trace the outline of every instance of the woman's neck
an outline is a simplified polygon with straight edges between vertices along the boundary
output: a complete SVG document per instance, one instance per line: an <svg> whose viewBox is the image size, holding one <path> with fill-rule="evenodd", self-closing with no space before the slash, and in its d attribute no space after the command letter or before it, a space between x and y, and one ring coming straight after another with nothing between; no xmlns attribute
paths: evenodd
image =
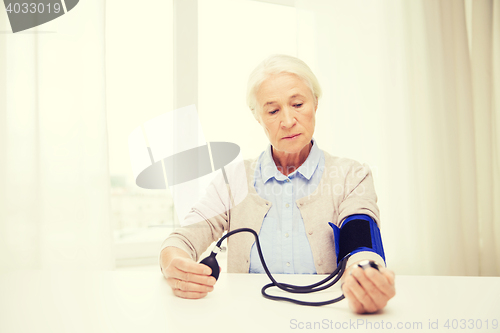
<svg viewBox="0 0 500 333"><path fill-rule="evenodd" d="M312 142L311 142L303 148L300 152L295 154L283 152L275 151L271 146L271 151L273 159L279 171L286 176L292 173L304 163L308 156L312 147Z"/></svg>

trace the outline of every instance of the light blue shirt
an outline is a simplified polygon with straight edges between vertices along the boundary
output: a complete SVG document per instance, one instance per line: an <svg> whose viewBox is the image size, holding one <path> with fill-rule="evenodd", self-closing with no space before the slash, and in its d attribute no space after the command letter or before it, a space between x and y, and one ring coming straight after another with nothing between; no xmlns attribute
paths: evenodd
<svg viewBox="0 0 500 333"><path fill-rule="evenodd" d="M282 274L316 274L312 253L305 229L304 222L296 203L297 200L314 192L320 182L325 165L324 153L319 149L316 142L312 139L313 145L305 162L296 170L287 177L278 170L273 160L270 145L260 156L255 170L254 187L259 195L273 204L264 219L259 234L259 238L264 258L271 273ZM256 244L253 243L250 255L250 273L265 273L258 254Z"/></svg>

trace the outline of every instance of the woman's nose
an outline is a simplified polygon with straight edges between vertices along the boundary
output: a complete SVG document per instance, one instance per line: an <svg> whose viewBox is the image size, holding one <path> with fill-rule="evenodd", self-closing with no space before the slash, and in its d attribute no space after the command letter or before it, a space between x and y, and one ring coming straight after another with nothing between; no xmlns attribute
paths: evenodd
<svg viewBox="0 0 500 333"><path fill-rule="evenodd" d="M293 126L295 124L296 120L292 110L291 110L288 108L284 108L282 114L281 112L282 117L281 122L281 126L285 128L289 128Z"/></svg>

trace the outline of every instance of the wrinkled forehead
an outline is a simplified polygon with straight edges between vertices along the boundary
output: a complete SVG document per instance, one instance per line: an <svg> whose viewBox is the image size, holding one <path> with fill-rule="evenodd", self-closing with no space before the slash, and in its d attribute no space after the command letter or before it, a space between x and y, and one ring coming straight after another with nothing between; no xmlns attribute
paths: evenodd
<svg viewBox="0 0 500 333"><path fill-rule="evenodd" d="M257 104L262 107L271 103L276 103L279 101L288 100L296 98L313 98L313 92L306 81L295 74L289 73L281 73L279 74L271 75L261 83L256 91Z"/></svg>

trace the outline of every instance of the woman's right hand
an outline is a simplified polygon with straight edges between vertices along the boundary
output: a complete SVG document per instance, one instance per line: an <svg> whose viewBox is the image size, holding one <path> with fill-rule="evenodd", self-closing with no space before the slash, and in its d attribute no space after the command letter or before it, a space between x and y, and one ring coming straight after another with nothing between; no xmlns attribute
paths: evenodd
<svg viewBox="0 0 500 333"><path fill-rule="evenodd" d="M183 298L196 299L204 297L210 292L214 290L214 286L216 282L215 278L211 276L211 268L203 264L200 264L191 259L187 253L179 249L171 247L166 247L161 254L161 262L162 272L173 292L177 296Z"/></svg>

